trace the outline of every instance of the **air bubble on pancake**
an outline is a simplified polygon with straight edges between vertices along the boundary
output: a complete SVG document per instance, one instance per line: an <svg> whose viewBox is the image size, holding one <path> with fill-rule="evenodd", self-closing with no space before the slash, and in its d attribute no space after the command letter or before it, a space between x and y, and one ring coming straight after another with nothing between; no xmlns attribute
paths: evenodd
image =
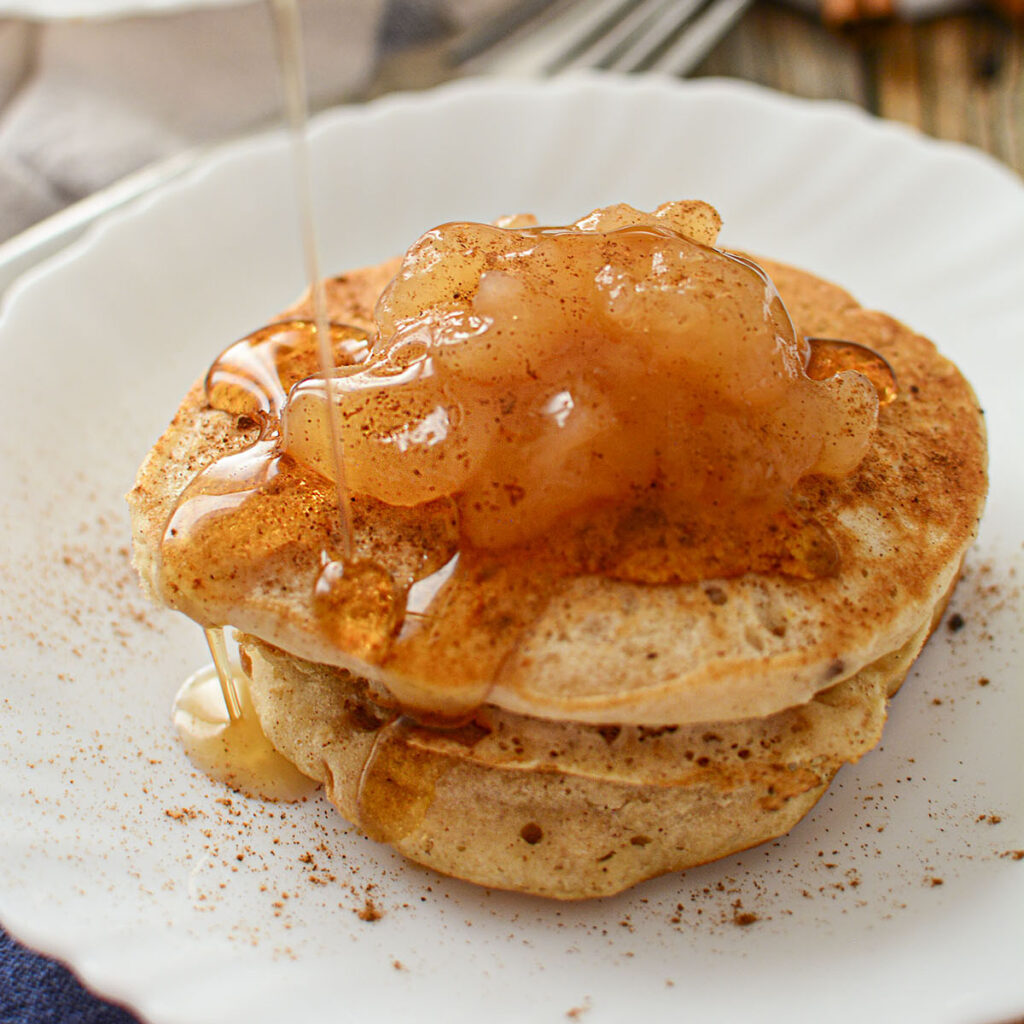
<svg viewBox="0 0 1024 1024"><path fill-rule="evenodd" d="M744 634L747 645L755 651L759 653L763 652L765 646L765 642L762 636L752 626L748 626L745 630Z"/></svg>
<svg viewBox="0 0 1024 1024"><path fill-rule="evenodd" d="M544 835L542 828L535 822L530 822L522 826L519 833L522 839L529 845L535 845L543 839Z"/></svg>

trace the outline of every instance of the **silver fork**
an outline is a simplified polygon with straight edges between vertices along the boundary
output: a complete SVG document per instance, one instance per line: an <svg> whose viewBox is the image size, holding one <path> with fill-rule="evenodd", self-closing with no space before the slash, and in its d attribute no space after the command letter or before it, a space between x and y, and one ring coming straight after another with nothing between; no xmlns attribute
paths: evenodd
<svg viewBox="0 0 1024 1024"><path fill-rule="evenodd" d="M453 62L466 72L518 76L552 75L580 68L599 68L626 72L643 70L675 75L689 74L750 6L750 0L545 0L526 0L499 14L455 43L452 52Z"/></svg>

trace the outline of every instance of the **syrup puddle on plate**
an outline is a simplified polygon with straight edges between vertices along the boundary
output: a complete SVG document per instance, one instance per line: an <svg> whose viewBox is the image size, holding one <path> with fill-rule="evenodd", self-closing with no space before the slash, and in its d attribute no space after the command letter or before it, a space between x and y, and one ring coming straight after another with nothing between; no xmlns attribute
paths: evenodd
<svg viewBox="0 0 1024 1024"><path fill-rule="evenodd" d="M229 713L216 664L210 664L200 669L187 679L176 696L173 708L173 720L187 756L197 768L209 777L247 796L272 801L299 801L319 788L319 783L302 774L294 765L277 752L265 735L252 703L247 678L238 664L228 663L232 696L237 702L239 714L235 717Z"/></svg>

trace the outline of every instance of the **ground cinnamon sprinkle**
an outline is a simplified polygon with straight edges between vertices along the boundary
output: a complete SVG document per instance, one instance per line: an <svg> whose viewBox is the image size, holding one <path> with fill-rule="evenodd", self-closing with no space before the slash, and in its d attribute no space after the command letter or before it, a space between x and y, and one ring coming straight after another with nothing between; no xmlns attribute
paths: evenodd
<svg viewBox="0 0 1024 1024"><path fill-rule="evenodd" d="M355 911L360 920L368 922L375 922L379 920L383 917L383 913L371 899L367 898L362 908Z"/></svg>
<svg viewBox="0 0 1024 1024"><path fill-rule="evenodd" d="M159 814L166 836L195 837L209 859L193 861L196 910L214 911L227 885L237 887L243 877L254 879L260 870L279 884L258 886L284 923L276 927L292 928L291 919L301 919L301 900L317 901L351 911L363 922L372 923L403 907L412 914L420 904L399 903L387 896L388 880L405 882L400 869L389 869L360 857L346 858L344 841L330 818L272 805L255 808L243 800L223 796L183 806L146 807L145 814ZM664 932L673 941L699 930L716 932L760 923L756 934L769 934L795 912L787 907L794 883L807 884L802 897L816 902L807 913L834 903L838 913L847 914L869 906L863 899L857 865L883 858L882 841L873 835L884 830L887 816L899 810L897 783L912 782L910 776L879 783L869 793L861 789L850 820L829 823L827 806L821 811L825 835L832 829L832 845L814 866L790 841L785 848L795 859L784 863L781 842L769 844L719 868L718 882L705 886L693 885L694 874L675 892L666 880L663 889L652 888L651 912L663 912ZM974 569L969 582L975 590L960 593L974 601L965 606L966 615L950 615L944 633L961 635L935 638L954 649L997 630L991 619L1013 588L1003 584L1000 590L985 577L994 570L984 566ZM897 899L916 882L921 899L932 899L921 890L958 882L956 863L941 860L892 874L886 861L876 869L867 867L867 878L891 885L863 913L881 912L885 919L907 905ZM966 826L976 849L967 859L1024 861L1024 849L997 849L996 842L1008 840L1003 827L994 832L969 829L970 820L993 826L1010 820L981 806L961 805L956 814L933 811L939 824ZM575 927L610 943L628 940L623 932L642 934L649 922L643 910L631 906L631 913ZM139 763L146 767L148 785L157 786L162 776L159 766L170 760L168 742L155 748L148 742L138 750ZM126 600L127 584L121 580L127 552L110 549L105 588L121 604ZM91 576L97 570L77 547L65 546L60 571ZM1005 689L1006 671L997 665L986 667L992 674L990 700L996 700ZM266 940L265 933L247 925L238 927L231 937L255 945ZM422 901L443 912L448 893L425 886ZM964 664L957 685L989 687L989 676L979 677ZM946 707L961 703L962 691L947 691L934 698L928 691L925 700ZM111 644L106 621L88 624L97 634L96 644ZM286 850L290 867L288 894L270 895L279 889ZM582 1018L591 1008L589 997L565 1013L569 1019ZM130 605L126 616L133 624L151 627ZM274 848L261 849L263 833L273 833ZM759 913L737 907L734 900L739 895ZM390 961L395 972L411 970L398 959ZM291 947L278 946L274 953L291 956ZM165 797L166 801L190 799L182 793ZM931 876L934 870L943 870L945 878ZM492 917L507 911L491 909ZM612 926L622 917L621 930ZM538 914L538 922L552 920ZM756 940L754 932L744 939ZM102 753L103 743L94 747Z"/></svg>
<svg viewBox="0 0 1024 1024"><path fill-rule="evenodd" d="M191 807L182 807L180 808L169 808L165 809L165 815L173 820L179 821L196 818L201 812Z"/></svg>

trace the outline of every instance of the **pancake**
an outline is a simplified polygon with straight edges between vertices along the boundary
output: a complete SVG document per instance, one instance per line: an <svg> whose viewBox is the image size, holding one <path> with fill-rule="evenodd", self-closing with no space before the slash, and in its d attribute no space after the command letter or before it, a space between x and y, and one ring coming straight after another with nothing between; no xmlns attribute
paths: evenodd
<svg viewBox="0 0 1024 1024"><path fill-rule="evenodd" d="M646 879L724 857L786 833L815 805L842 764L856 761L880 741L888 697L896 692L947 601L941 600L932 619L900 648L800 706L763 718L684 726L597 726L532 718L487 705L459 729L425 729L374 702L364 683L343 670L299 660L250 636L239 637L255 709L272 744L304 773L319 782L343 817L373 839L388 843L414 862L476 884L564 900L610 896Z"/></svg>
<svg viewBox="0 0 1024 1024"><path fill-rule="evenodd" d="M278 407L212 406L216 376L196 383L141 468L130 495L135 565L150 596L207 626L235 626L254 708L272 745L324 788L343 816L361 830L429 868L479 884L560 899L608 896L649 877L706 863L785 833L811 809L843 764L854 762L879 742L890 699L943 612L978 524L987 488L983 417L969 384L932 343L884 313L864 309L843 289L804 271L761 259L800 335L864 346L885 364L875 427L862 438L867 451L850 473L800 475L779 514L733 536L727 509L707 532L668 529L668 519L616 520L614 558L590 564L586 546L606 540L591 520L522 545L484 550L466 542L465 507L447 494L403 506L358 493L351 496L354 550L344 564L333 560L342 542L335 488L290 449ZM397 260L331 278L324 288L342 359L372 335L379 298L406 266ZM280 342L308 330L312 311L307 297L257 336L271 341L278 398L312 372L309 349ZM718 218L705 204L680 204L697 215L701 251L709 252ZM323 616L321 581L333 565L346 600ZM216 380L232 379L241 364L221 360Z"/></svg>
<svg viewBox="0 0 1024 1024"><path fill-rule="evenodd" d="M334 540L333 489L323 486L275 533L228 537L220 549L200 549L185 563L170 567L159 551L171 513L194 475L223 455L243 448L255 439L251 421L207 407L201 383L195 386L146 460L131 495L135 564L153 597L206 625L230 624L305 660L348 669L406 705L442 714L463 715L483 701L517 714L566 721L654 726L749 719L791 708L905 645L921 628L956 578L963 554L975 534L986 491L984 428L977 402L967 382L930 342L883 313L862 309L846 292L807 273L763 259L802 334L855 340L882 354L896 371L897 399L882 408L870 450L856 471L842 480L810 475L797 484L795 498L829 532L838 550L838 572L810 580L757 572L665 585L640 584L589 574L559 578L540 594L530 594L531 579L500 572L447 584L455 614L421 645L430 663L418 679L416 662L397 669L346 649L320 629L311 611L310 594L320 552ZM430 559L455 527L446 507L396 508L358 497L353 501L358 556L381 564L397 575L416 579L440 567ZM397 263L347 273L327 283L331 319L369 328L375 299ZM308 304L299 304L284 316L308 315Z"/></svg>

